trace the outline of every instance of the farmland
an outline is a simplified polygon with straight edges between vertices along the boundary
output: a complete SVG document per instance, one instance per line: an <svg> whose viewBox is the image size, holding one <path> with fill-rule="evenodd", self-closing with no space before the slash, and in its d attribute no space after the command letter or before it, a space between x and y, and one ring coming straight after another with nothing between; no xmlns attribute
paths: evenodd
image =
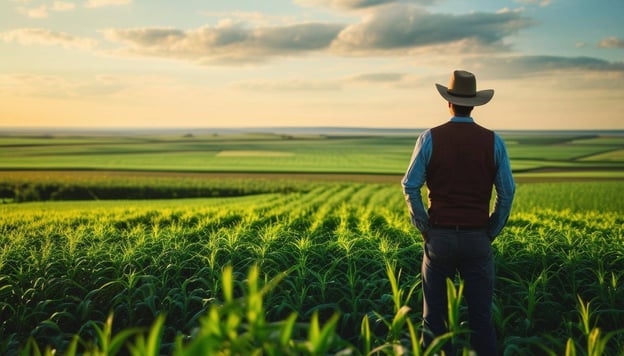
<svg viewBox="0 0 624 356"><path fill-rule="evenodd" d="M126 340L138 355L156 342L164 353L193 354L193 350L257 350L317 354L347 350L360 355L376 348L378 352L400 353L401 348L415 352L422 300L419 289L421 238L410 225L399 182L414 143L414 136L293 136L258 134L233 136L217 135L185 137L0 137L0 190L5 201L0 207L0 353L13 353L22 348L87 349L123 348ZM562 354L573 349L580 354L620 354L624 348L624 219L622 138L606 136L509 134L506 138L518 189L508 226L494 242L497 276L494 307L499 351L511 355L543 353ZM459 325L454 342L464 346L467 335ZM271 286L261 293L254 289L254 283ZM461 304L458 311L464 321L466 309ZM160 332L150 340L147 331ZM272 340L272 330L283 336Z"/></svg>
<svg viewBox="0 0 624 356"><path fill-rule="evenodd" d="M12 135L0 136L0 169L7 170L56 169L69 170L73 169L108 170L198 172L322 173L403 174L410 157L417 133L384 135L373 133L365 135L348 135L302 134L298 135L266 133L244 134L163 135L159 136L114 136ZM621 153L624 148L624 135L618 131L610 135L521 133L503 133L515 173L531 173L545 170L574 171L580 176L591 176L592 172L608 172L615 177L624 177Z"/></svg>

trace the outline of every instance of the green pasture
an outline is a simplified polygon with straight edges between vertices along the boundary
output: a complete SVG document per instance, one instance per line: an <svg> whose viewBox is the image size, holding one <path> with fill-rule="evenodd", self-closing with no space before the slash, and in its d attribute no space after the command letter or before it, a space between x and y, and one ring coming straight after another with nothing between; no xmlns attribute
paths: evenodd
<svg viewBox="0 0 624 356"><path fill-rule="evenodd" d="M624 149L620 149L622 150L609 151L602 154L599 154L587 157L582 160L589 161L607 161L620 162L624 161Z"/></svg>
<svg viewBox="0 0 624 356"><path fill-rule="evenodd" d="M273 172L359 172L392 173L405 168L411 152L412 138L356 138L296 137L277 135L246 135L233 137L211 136L196 138L179 138L163 137L140 140L130 143L125 137L112 144L109 139L97 138L92 143L68 144L64 138L57 145L53 139L45 138L35 145L32 138L25 140L31 144L21 146L15 144L15 138L5 144L0 138L0 169L102 169L180 171L236 171Z"/></svg>
<svg viewBox="0 0 624 356"><path fill-rule="evenodd" d="M406 170L416 138L416 135L340 135L219 134L199 136L174 135L151 136L147 135L91 136L0 136L0 169L53 169L60 170L73 169L202 172L264 172L365 173L401 174ZM588 176L590 172L622 172L624 168L624 136L590 136L578 134L550 134L546 133L522 134L506 133L502 136L506 140L513 171L527 173L558 170L569 176L570 172L583 171L583 176ZM620 178L622 173L615 173L614 178ZM603 177L604 173L598 173L596 177Z"/></svg>

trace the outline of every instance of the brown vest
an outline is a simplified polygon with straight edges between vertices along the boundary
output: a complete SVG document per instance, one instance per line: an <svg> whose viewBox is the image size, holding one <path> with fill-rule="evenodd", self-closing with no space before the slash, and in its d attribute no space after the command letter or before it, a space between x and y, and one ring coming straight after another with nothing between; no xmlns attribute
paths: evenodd
<svg viewBox="0 0 624 356"><path fill-rule="evenodd" d="M427 175L426 180L429 191L429 224L439 225L486 226L489 216L489 206L496 169L494 158L494 133L474 123L449 122L431 130L432 140L432 154L427 169Z"/></svg>

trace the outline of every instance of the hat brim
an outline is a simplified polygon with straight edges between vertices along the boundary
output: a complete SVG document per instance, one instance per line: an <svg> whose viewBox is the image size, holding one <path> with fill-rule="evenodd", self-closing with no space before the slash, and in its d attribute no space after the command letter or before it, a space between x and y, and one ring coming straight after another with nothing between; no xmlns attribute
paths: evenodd
<svg viewBox="0 0 624 356"><path fill-rule="evenodd" d="M489 89L477 91L475 96L471 97L456 96L449 93L447 87L436 83L436 87L441 96L447 101L457 105L466 106L478 106L483 105L489 102L492 98L494 94L494 89Z"/></svg>

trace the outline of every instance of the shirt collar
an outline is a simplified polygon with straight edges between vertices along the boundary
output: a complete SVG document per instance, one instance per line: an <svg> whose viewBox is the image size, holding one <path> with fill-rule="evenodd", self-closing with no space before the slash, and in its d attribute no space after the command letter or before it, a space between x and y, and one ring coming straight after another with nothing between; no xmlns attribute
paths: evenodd
<svg viewBox="0 0 624 356"><path fill-rule="evenodd" d="M462 117L454 116L449 120L452 122L470 123L473 123L474 121L472 117Z"/></svg>

